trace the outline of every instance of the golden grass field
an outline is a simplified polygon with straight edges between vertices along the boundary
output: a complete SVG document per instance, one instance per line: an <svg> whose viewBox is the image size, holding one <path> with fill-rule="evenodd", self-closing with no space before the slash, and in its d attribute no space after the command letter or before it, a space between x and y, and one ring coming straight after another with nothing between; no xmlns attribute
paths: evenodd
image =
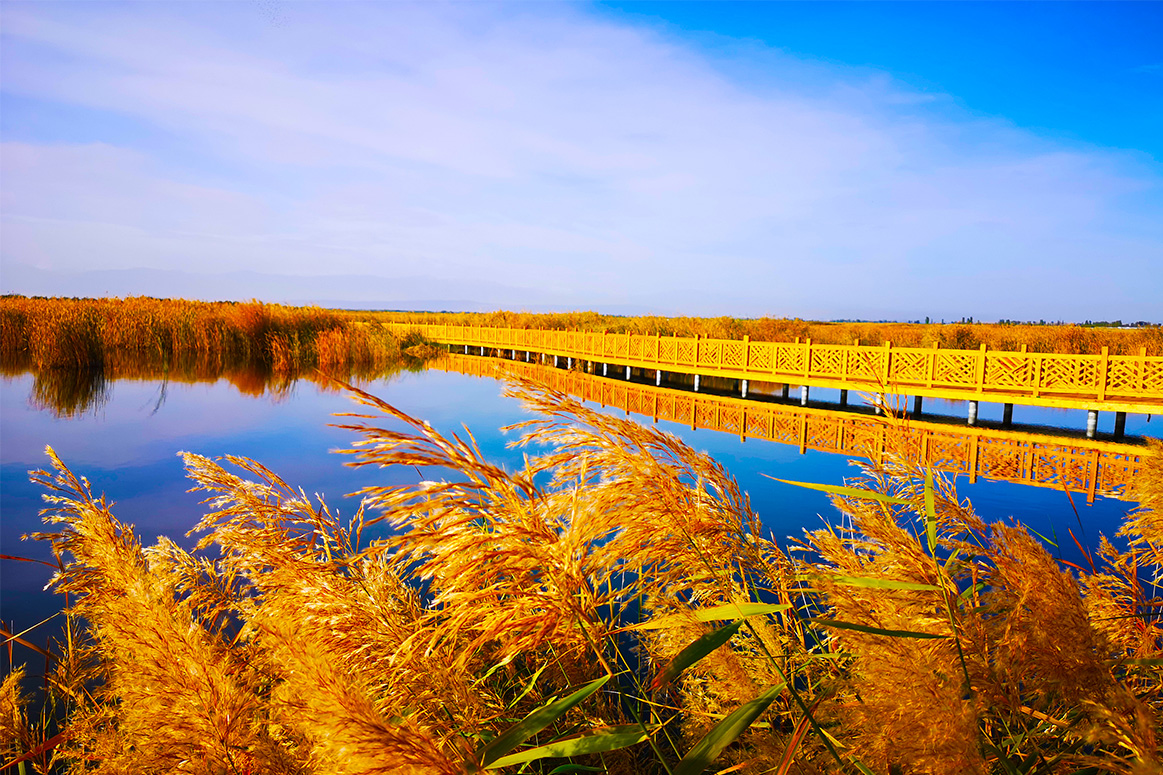
<svg viewBox="0 0 1163 775"><path fill-rule="evenodd" d="M253 460L185 455L187 475L207 500L193 554L164 539L149 547L50 450L52 468L34 475L50 494L44 535L63 562L53 584L71 603L66 634L51 658L43 711L26 698L20 669L8 674L0 691L0 752L16 771L110 773L670 773L1159 773L1163 694L1159 580L1163 567L1163 465L1159 449L1138 485L1142 506L1084 567L1063 566L1020 524L985 524L948 482L894 456L835 494L835 526L807 533L798 545L778 545L767 536L733 478L716 462L662 431L601 413L532 382L508 388L538 415L523 428L530 455L523 470L508 471L485 460L470 438L449 438L366 393L351 389L359 411L343 421L353 436L349 465L417 467L426 478L412 485L368 488L365 510L345 519ZM367 541L363 530L380 520L392 523L394 538Z"/></svg>

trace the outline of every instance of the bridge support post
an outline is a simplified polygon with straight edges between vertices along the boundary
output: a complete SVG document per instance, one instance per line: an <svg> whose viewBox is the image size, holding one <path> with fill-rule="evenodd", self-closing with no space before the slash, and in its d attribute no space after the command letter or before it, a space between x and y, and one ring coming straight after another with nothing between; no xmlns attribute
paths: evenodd
<svg viewBox="0 0 1163 775"><path fill-rule="evenodd" d="M1126 412L1116 412L1115 418L1114 437L1116 440L1120 440L1124 437L1126 418Z"/></svg>
<svg viewBox="0 0 1163 775"><path fill-rule="evenodd" d="M525 360L526 362L530 362L531 355L530 351L526 351L525 354Z"/></svg>
<svg viewBox="0 0 1163 775"><path fill-rule="evenodd" d="M883 409L884 403L884 394L878 393L875 398L874 409L875 414L880 415L884 413Z"/></svg>
<svg viewBox="0 0 1163 775"><path fill-rule="evenodd" d="M1089 410L1088 413L1086 435L1089 438L1094 438L1097 432L1098 414L1097 410Z"/></svg>
<svg viewBox="0 0 1163 775"><path fill-rule="evenodd" d="M747 379L743 379L741 382L741 398L747 398L749 384Z"/></svg>
<svg viewBox="0 0 1163 775"><path fill-rule="evenodd" d="M662 378L662 370L656 370L656 380L655 382L656 386L660 386Z"/></svg>
<svg viewBox="0 0 1163 775"><path fill-rule="evenodd" d="M603 367L602 372L603 376L608 376L608 363L603 363L602 365Z"/></svg>
<svg viewBox="0 0 1163 775"><path fill-rule="evenodd" d="M625 368L625 378L627 381L631 379L631 368L628 364Z"/></svg>
<svg viewBox="0 0 1163 775"><path fill-rule="evenodd" d="M922 414L923 401L923 397L917 394L914 398L912 415L915 417L920 417Z"/></svg>
<svg viewBox="0 0 1163 775"><path fill-rule="evenodd" d="M483 358L485 355L485 347L481 345L480 350L480 354Z"/></svg>
<svg viewBox="0 0 1163 775"><path fill-rule="evenodd" d="M785 400L789 399L789 386L786 382L782 386L781 394L781 398Z"/></svg>
<svg viewBox="0 0 1163 775"><path fill-rule="evenodd" d="M465 344L467 345L464 345L464 354L468 355L469 353L469 345Z"/></svg>
<svg viewBox="0 0 1163 775"><path fill-rule="evenodd" d="M840 394L839 405L842 407L848 407L848 389L841 389Z"/></svg>
<svg viewBox="0 0 1163 775"><path fill-rule="evenodd" d="M1003 425L1008 428L1012 425L1013 407L1015 406L1011 403L1005 403L1003 409Z"/></svg>
<svg viewBox="0 0 1163 775"><path fill-rule="evenodd" d="M694 377L694 391L697 392L699 391L700 383L700 375L696 374Z"/></svg>
<svg viewBox="0 0 1163 775"><path fill-rule="evenodd" d="M979 401L973 400L969 401L968 412L968 425L973 426L977 425L977 417L978 415Z"/></svg>
<svg viewBox="0 0 1163 775"><path fill-rule="evenodd" d="M568 356L567 361L567 368L572 369L573 365L573 358Z"/></svg>
<svg viewBox="0 0 1163 775"><path fill-rule="evenodd" d="M800 390L800 406L807 406L809 401L809 387L806 385L801 385Z"/></svg>
<svg viewBox="0 0 1163 775"><path fill-rule="evenodd" d="M557 355L553 355L554 363L553 361L554 368L558 368L559 364L559 359Z"/></svg>

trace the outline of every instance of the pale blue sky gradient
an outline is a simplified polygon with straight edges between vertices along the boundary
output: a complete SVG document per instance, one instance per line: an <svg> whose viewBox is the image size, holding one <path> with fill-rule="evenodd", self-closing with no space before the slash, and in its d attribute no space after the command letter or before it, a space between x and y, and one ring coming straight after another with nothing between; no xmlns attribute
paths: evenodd
<svg viewBox="0 0 1163 775"><path fill-rule="evenodd" d="M589 308L677 313L862 318L1163 319L1163 4L761 4L284 4L255 3L5 3L0 12L0 284L5 292L117 292L354 302L402 307L415 300L462 300L521 308Z"/></svg>

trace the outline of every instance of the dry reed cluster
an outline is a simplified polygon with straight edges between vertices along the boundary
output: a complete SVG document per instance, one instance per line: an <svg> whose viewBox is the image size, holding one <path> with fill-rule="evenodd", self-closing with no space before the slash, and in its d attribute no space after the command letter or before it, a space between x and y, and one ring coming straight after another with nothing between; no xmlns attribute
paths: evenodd
<svg viewBox="0 0 1163 775"><path fill-rule="evenodd" d="M928 347L935 345L951 349L977 349L982 343L994 350L1018 351L1024 345L1032 352L1072 354L1096 354L1105 346L1115 355L1137 355L1144 347L1148 355L1163 355L1163 329L1157 326L1127 329L1073 325L1053 325L960 323L940 324L822 322L764 317L756 319L645 316L623 317L588 312L539 314L499 311L488 313L362 313L384 321L420 324L451 324L493 327L603 331L652 335L738 339L748 336L755 341L789 342L808 338L820 344L853 344L878 345L890 340L895 346Z"/></svg>
<svg viewBox="0 0 1163 775"><path fill-rule="evenodd" d="M522 444L539 450L516 472L486 461L470 437L447 437L364 392L351 391L370 414L351 415L344 426L357 434L350 465L413 467L426 478L411 485L368 488L361 511L348 521L252 460L184 455L189 477L207 499L199 546L190 554L164 538L148 549L50 450L53 470L34 475L51 493L46 518L58 531L41 535L66 559L54 585L71 599L68 640L49 675L51 721L31 723L18 672L0 688L0 749L7 762L42 748L23 762L39 772L341 773L598 772L623 773L1159 773L1163 640L1158 614L1163 538L1163 457L1142 481L1142 508L1124 526L1125 552L1104 541L1091 568L1064 568L1020 525L984 524L948 483L901 460L871 470L834 496L843 522L782 548L765 536L746 496L721 466L664 432L600 413L532 382L509 388L541 417L524 425ZM379 520L391 523L391 537L368 541L364 531Z"/></svg>
<svg viewBox="0 0 1163 775"><path fill-rule="evenodd" d="M375 377L432 355L435 350L418 334L395 335L374 322L361 323L342 313L316 308L253 303L200 302L142 297L119 299L54 299L7 296L0 298L0 373L11 375L32 370L38 375L33 394L39 404L63 414L76 414L99 402L112 378L167 379L182 382L228 379L247 395L286 389L297 378L314 378L316 371L345 380Z"/></svg>

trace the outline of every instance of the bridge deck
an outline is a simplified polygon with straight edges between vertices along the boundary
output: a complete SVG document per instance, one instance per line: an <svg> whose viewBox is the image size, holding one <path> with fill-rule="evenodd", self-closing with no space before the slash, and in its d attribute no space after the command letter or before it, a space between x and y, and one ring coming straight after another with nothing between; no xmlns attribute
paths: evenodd
<svg viewBox="0 0 1163 775"><path fill-rule="evenodd" d="M742 439L762 439L796 446L803 452L809 449L880 460L887 453L897 453L947 473L967 475L973 482L979 477L1083 493L1090 502L1098 495L1125 499L1147 451L1143 445L1064 437L1047 434L878 417L859 413L747 400L598 377L576 370L557 369L537 364L453 354L432 363L435 368L484 377L500 377L512 372L536 379L561 392L630 413L738 435Z"/></svg>
<svg viewBox="0 0 1163 775"><path fill-rule="evenodd" d="M452 345L521 350L653 370L883 393L1105 411L1163 414L1163 356L1110 355L1105 347L1097 356L1000 351L943 349L856 345L821 345L809 341L785 343L568 331L477 327L473 326L389 324L396 330L419 329L430 339Z"/></svg>

